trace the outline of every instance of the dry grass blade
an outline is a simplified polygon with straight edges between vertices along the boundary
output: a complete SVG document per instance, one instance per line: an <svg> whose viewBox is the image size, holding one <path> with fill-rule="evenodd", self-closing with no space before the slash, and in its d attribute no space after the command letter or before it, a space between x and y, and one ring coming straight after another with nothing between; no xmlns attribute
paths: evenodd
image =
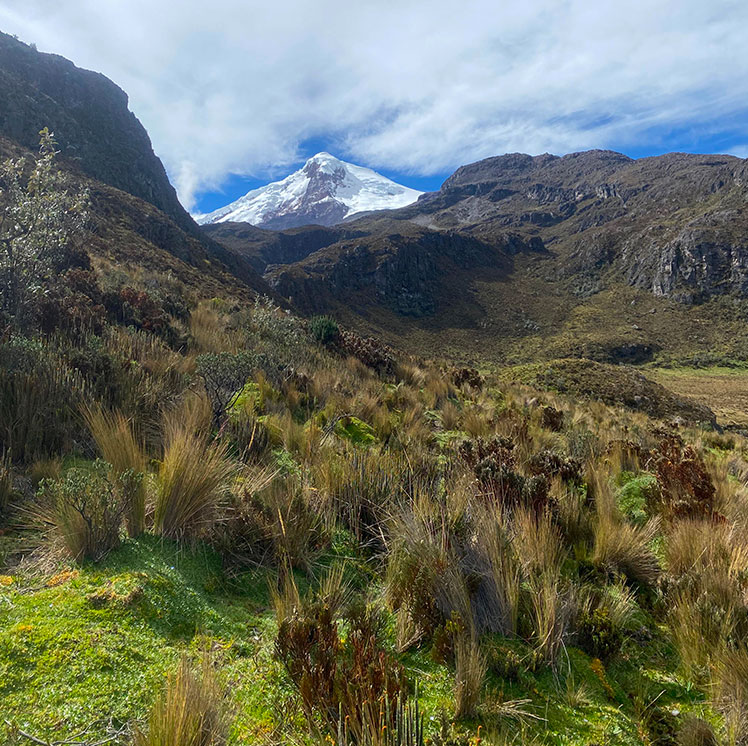
<svg viewBox="0 0 748 746"><path fill-rule="evenodd" d="M142 476L146 473L147 459L143 440L136 433L131 420L117 410L106 411L100 405L86 405L82 406L82 414L102 458L112 466L114 475L119 483L125 505L125 521L130 536L136 536L145 529L145 511L146 491Z"/></svg>
<svg viewBox="0 0 748 746"><path fill-rule="evenodd" d="M159 467L158 484L154 517L154 527L157 533L173 538L195 538L206 532L219 517L219 510L227 491L230 480L236 471L236 466L227 456L226 446L208 443L205 439L187 428L171 426L167 435L164 457Z"/></svg>

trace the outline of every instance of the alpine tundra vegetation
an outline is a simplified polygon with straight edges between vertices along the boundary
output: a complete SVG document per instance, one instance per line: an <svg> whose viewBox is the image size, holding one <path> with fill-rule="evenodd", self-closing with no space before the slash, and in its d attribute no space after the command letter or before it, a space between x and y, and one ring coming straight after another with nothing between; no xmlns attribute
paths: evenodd
<svg viewBox="0 0 748 746"><path fill-rule="evenodd" d="M612 151L492 158L459 169L438 192L423 194L321 152L293 175L206 217L203 231L182 207L124 94L108 80L0 33L0 489L0 743L10 746L240 746L509 746L736 746L748 744L748 432L745 313L745 161L734 157L672 155L636 161ZM322 199L329 215L311 227L288 194L314 180L335 188ZM279 195L267 224L246 217Z"/></svg>

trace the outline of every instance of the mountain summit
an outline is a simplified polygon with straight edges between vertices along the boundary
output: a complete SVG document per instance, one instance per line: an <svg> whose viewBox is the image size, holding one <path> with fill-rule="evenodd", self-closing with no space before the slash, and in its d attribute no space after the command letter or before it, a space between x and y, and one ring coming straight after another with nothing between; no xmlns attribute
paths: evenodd
<svg viewBox="0 0 748 746"><path fill-rule="evenodd" d="M311 224L329 226L334 225L355 214L371 211L404 207L416 201L422 192L398 184L370 169L345 162L325 152L320 152L308 160L302 168L284 179L253 190L229 205L197 218L199 223L244 222L260 227L278 230Z"/></svg>

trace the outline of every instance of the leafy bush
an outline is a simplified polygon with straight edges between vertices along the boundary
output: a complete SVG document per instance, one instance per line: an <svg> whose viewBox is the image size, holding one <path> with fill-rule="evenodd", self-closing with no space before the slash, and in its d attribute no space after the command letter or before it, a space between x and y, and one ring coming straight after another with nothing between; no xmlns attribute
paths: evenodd
<svg viewBox="0 0 748 746"><path fill-rule="evenodd" d="M38 301L58 285L58 265L67 253L72 242L81 235L85 224L88 195L85 190L73 189L67 176L55 168L55 141L46 128L40 132L40 152L31 164L30 173L26 176L28 164L25 158L7 161L0 165L0 186L3 196L2 218L0 222L0 319L5 318L16 330L29 331L39 313Z"/></svg>
<svg viewBox="0 0 748 746"><path fill-rule="evenodd" d="M334 430L336 435L347 440L355 445L366 446L374 445L377 439L371 426L354 416L348 415L337 419Z"/></svg>
<svg viewBox="0 0 748 746"><path fill-rule="evenodd" d="M452 380L456 387L460 387L466 384L478 390L482 389L484 382L484 380L480 374L476 369L464 367L466 368L457 368L452 371Z"/></svg>
<svg viewBox="0 0 748 746"><path fill-rule="evenodd" d="M344 353L357 359L365 365L382 374L391 374L395 368L395 357L392 349L381 341L374 338L363 338L353 332L346 330L341 333L340 349Z"/></svg>
<svg viewBox="0 0 748 746"><path fill-rule="evenodd" d="M579 590L578 611L576 623L577 639L578 645L592 657L607 660L619 652L626 634L630 629L635 619L638 609L633 592L623 585L619 584L612 586L584 586Z"/></svg>
<svg viewBox="0 0 748 746"><path fill-rule="evenodd" d="M604 606L598 606L591 609L584 609L580 614L577 624L579 646L591 656L605 660L619 651L622 641L621 631L616 628L611 617L610 610Z"/></svg>
<svg viewBox="0 0 748 746"><path fill-rule="evenodd" d="M646 473L636 475L629 472L623 472L618 479L620 486L617 495L618 506L623 514L633 522L637 524L643 524L648 520L650 509L656 506L659 495L657 479L654 475Z"/></svg>
<svg viewBox="0 0 748 746"><path fill-rule="evenodd" d="M274 386L280 387L293 371L304 367L312 353L310 342L303 324L298 318L281 309L266 297L256 299L254 307L248 317L239 322L246 336L246 346L258 355L260 369Z"/></svg>
<svg viewBox="0 0 748 746"><path fill-rule="evenodd" d="M368 605L354 605L345 616L350 628L344 642L340 637L334 607L318 594L316 598L301 601L288 616L279 620L275 652L301 697L304 709L311 723L319 716L333 734L344 726L359 743L372 738L377 739L382 728L381 713L383 703L396 701L405 684L403 669L382 647L383 618L377 610Z"/></svg>
<svg viewBox="0 0 748 746"><path fill-rule="evenodd" d="M255 354L247 351L234 354L229 352L211 353L205 353L197 357L196 362L197 371L203 380L212 407L214 426L220 426L226 412L243 392L247 380L257 369L259 365L259 357Z"/></svg>
<svg viewBox="0 0 748 746"><path fill-rule="evenodd" d="M660 491L661 504L666 517L689 517L712 516L715 511L716 489L702 459L691 445L684 445L680 436L668 434L651 454L647 463L647 468L655 473Z"/></svg>
<svg viewBox="0 0 748 746"><path fill-rule="evenodd" d="M315 340L324 345L330 345L335 343L339 340L340 334L340 329L336 321L328 316L316 316L309 320L309 330L311 335Z"/></svg>
<svg viewBox="0 0 748 746"><path fill-rule="evenodd" d="M85 559L96 561L101 559L120 542L120 529L127 506L115 485L109 464L100 460L93 463L90 468L77 467L69 469L62 478L52 481L43 480L40 489L40 497L42 501L41 515L60 537L70 556L77 561Z"/></svg>

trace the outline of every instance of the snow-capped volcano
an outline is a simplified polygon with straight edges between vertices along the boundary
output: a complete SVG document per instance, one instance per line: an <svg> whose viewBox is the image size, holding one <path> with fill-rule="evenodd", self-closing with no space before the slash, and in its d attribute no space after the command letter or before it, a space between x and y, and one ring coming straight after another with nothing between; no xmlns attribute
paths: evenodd
<svg viewBox="0 0 748 746"><path fill-rule="evenodd" d="M333 225L354 214L369 211L403 207L416 201L422 192L398 184L370 169L342 161L323 151L309 159L301 169L282 180L251 191L234 202L213 212L195 218L199 224L225 222L246 222L259 227L279 230L308 224Z"/></svg>

